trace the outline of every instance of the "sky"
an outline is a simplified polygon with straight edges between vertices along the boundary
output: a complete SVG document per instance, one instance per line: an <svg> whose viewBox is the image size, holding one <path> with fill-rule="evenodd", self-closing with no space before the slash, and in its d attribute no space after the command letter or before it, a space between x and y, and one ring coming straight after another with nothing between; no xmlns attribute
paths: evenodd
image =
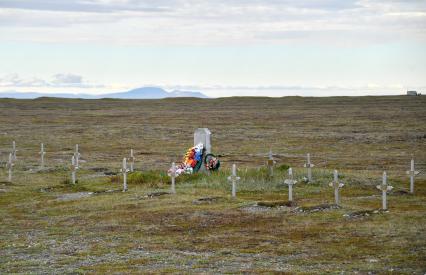
<svg viewBox="0 0 426 275"><path fill-rule="evenodd" d="M174 89L200 91L212 97L249 95L256 96L276 96L297 95L310 96L403 94L407 89L426 93L426 1L404 0L219 0L45 0L0 0L0 92L13 91L66 92L95 94L124 91L142 86L158 86L170 91Z"/></svg>

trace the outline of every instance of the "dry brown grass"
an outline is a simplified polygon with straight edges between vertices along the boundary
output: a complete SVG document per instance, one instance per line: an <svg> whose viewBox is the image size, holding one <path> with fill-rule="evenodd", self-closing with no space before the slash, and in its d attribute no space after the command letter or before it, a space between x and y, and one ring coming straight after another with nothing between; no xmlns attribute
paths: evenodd
<svg viewBox="0 0 426 275"><path fill-rule="evenodd" d="M416 181L416 195L403 194L409 184L405 173L411 153L415 153L419 170L425 170L426 150L426 97L364 97L360 98L238 98L205 100L191 99L177 99L142 101L110 100L0 100L0 161L4 161L11 140L16 139L19 151L14 183L0 182L0 253L0 273L147 273L151 272L208 273L270 273L277 272L300 273L408 273L423 274L426 270L426 240L422 234L426 229L426 180L423 173ZM226 170L210 176L181 177L177 187L178 194L147 198L146 194L153 191L167 191L168 183L159 175L191 145L193 129L197 127L208 127L213 131L213 151L223 154L222 161L226 169L233 162L238 162L242 179L238 186L238 199L231 199ZM293 207L282 206L287 200L287 189L280 185L286 169L277 169L274 178L268 178L263 165L271 143L279 164L288 164L294 167L299 182L294 189L297 206L307 208L333 202L333 192L328 186L333 168L338 168L346 185L342 190L342 208L300 212ZM129 193L103 191L121 189L120 179L103 175L102 168L117 173L122 158L132 146L138 154L137 170L145 170L129 186ZM350 217L343 215L379 209L380 193L375 189L383 169L390 171L389 178L396 191L389 195L389 212ZM66 183L70 173L65 169L75 143L79 143L85 162L78 173L79 183L74 187ZM303 155L310 151L317 167L314 171L315 184L301 184ZM46 145L48 164L51 170L36 172L38 143L43 141ZM90 197L67 201L57 200L57 196L76 192L98 192ZM193 203L197 198L216 197L212 202ZM5 178L5 171L0 170L0 179Z"/></svg>

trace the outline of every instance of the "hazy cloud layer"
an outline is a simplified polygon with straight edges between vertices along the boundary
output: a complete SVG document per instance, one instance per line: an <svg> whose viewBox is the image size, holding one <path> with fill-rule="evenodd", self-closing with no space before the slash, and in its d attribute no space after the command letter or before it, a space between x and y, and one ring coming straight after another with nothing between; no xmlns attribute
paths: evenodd
<svg viewBox="0 0 426 275"><path fill-rule="evenodd" d="M79 75L66 73L64 73L54 75L50 80L46 80L36 77L25 78L21 77L17 74L12 74L0 76L0 87L9 88L64 88L62 87L71 88L101 88L105 85L99 85L87 83L83 81L83 77Z"/></svg>
<svg viewBox="0 0 426 275"><path fill-rule="evenodd" d="M158 0L154 1L142 0L76 0L66 1L44 0L0 0L0 40L7 41L65 42L86 42L113 43L130 45L207 45L273 43L296 43L300 41L309 41L323 43L350 44L354 40L358 44L407 39L426 40L426 1L386 0L320 0L316 1L264 0L220 0L216 1L198 0Z"/></svg>
<svg viewBox="0 0 426 275"><path fill-rule="evenodd" d="M365 86L313 86L307 85L303 86L295 85L252 86L240 86L208 85L204 86L190 85L160 85L159 87L163 88L169 91L177 90L186 91L198 91L210 97L247 96L271 96L275 97L288 96L329 96L350 95L354 96L367 95L397 95L405 93L405 87L398 85L380 85L370 84ZM115 92L121 92L145 86L157 86L159 85L149 84L137 86L129 86L115 87L105 84L93 84L85 82L82 76L78 75L64 73L66 74L57 74L53 76L48 80L35 77L25 78L21 77L17 74L13 74L0 76L0 93L10 91L56 93L65 91L69 92L87 94L99 94ZM413 87L415 90L424 91L426 87Z"/></svg>

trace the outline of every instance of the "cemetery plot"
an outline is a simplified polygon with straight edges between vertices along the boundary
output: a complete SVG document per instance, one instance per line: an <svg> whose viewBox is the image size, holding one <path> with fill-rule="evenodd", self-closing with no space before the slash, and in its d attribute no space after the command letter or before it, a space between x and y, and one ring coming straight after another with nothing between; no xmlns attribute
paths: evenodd
<svg viewBox="0 0 426 275"><path fill-rule="evenodd" d="M426 239L420 234L426 230L426 182L424 174L416 173L425 169L425 125L411 122L412 116L425 117L425 101L417 102L403 98L386 98L322 99L311 98L198 100L184 99L141 101L101 100L91 101L42 99L31 101L0 100L0 178L7 180L10 168L12 183L0 181L0 273L72 274L77 273L279 273L297 273L424 274ZM218 170L175 176L169 164L179 161L185 149L199 143L218 155L223 165ZM41 142L48 146L48 169L35 173L29 169L42 166L42 153L45 149ZM190 110L203 115L204 121L196 117L191 121L181 116L182 110ZM143 157L144 166L133 167L135 152ZM29 121L32 111L35 117L45 116L50 119ZM345 109L336 116L335 110L343 104ZM415 155L416 163L410 164L411 154ZM275 148L268 154L265 167L265 151ZM85 155L83 163L80 153L82 148ZM26 127L15 127L25 122Z"/></svg>

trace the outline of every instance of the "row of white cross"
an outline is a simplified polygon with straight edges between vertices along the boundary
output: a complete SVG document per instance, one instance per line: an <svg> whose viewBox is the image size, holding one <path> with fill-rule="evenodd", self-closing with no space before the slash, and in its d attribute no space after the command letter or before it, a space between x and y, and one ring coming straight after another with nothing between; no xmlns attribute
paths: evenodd
<svg viewBox="0 0 426 275"><path fill-rule="evenodd" d="M134 152L132 148L130 151L130 156L128 159L130 162L130 169L127 168L127 159L123 157L122 168L120 171L123 173L123 191L127 191L127 172L134 172L134 163L136 159L134 156ZM75 146L75 150L72 156L71 161L71 168L70 166L71 174L71 180L72 184L75 184L77 180L76 177L76 173L79 168L81 155L79 151L79 146L77 143ZM12 176L13 168L17 159L17 154L16 143L14 140L12 143L12 150L9 155L8 161L6 163L6 168L8 171L8 177L7 179L10 183L12 180ZM44 170L45 164L45 159L44 157L46 153L45 148L43 143L41 143L40 148L40 168Z"/></svg>
<svg viewBox="0 0 426 275"><path fill-rule="evenodd" d="M129 158L123 158L121 172L123 175L123 191L127 191L127 173L134 171L134 163L136 159L134 156L134 152L131 148ZM79 151L79 146L77 143L71 161L71 178L72 184L76 184L76 173L79 168L79 163L81 155ZM12 182L12 172L17 156L16 144L14 140L12 143L12 149L5 167L8 171L8 181ZM382 184L377 186L378 189L382 191L382 203L383 209L387 209L386 197L387 191L391 191L393 187L388 185L386 172L383 172L383 177ZM338 173L335 169L333 181L329 183L329 186L334 188L335 198L335 202L338 206L340 202L339 193L339 189L345 185L338 180ZM292 168L288 168L288 178L283 181L289 187L288 196L289 201L293 201L293 187L297 182L294 178ZM231 174L228 178L232 185L231 197L236 197L236 184L241 178L237 176L236 169L236 165L233 164ZM414 159L412 159L410 165L410 170L406 172L410 177L410 193L414 193L414 177L420 173L416 171L414 167ZM315 165L311 163L310 155L308 152L307 157L307 161L304 165L307 170L307 179L310 183L312 180L312 168ZM175 183L175 178L177 177L175 164L173 161L170 175L171 179L171 192L176 194ZM271 150L268 155L268 160L269 174L273 176L273 166L275 163L272 152ZM44 144L41 142L40 157L40 167L44 169L44 155L46 154ZM130 170L127 166L127 160L130 160Z"/></svg>
<svg viewBox="0 0 426 275"><path fill-rule="evenodd" d="M387 176L386 171L383 171L382 184L376 186L376 188L382 191L382 209L387 211L387 192L392 190L394 188L387 184ZM329 183L329 186L334 188L335 204L339 206L340 202L339 189L343 187L345 183L339 182L338 175L338 171L334 169L333 177L333 181ZM288 201L293 203L293 187L297 182L294 178L291 166L288 170L288 178L284 179L284 184L288 185ZM228 181L232 182L232 191L231 196L236 198L236 184L240 179L236 173L236 166L237 165L233 164L232 169L232 174L228 177ZM414 176L420 172L414 170L413 159L412 161L411 170L406 172L410 174L410 192L413 193L414 191Z"/></svg>

